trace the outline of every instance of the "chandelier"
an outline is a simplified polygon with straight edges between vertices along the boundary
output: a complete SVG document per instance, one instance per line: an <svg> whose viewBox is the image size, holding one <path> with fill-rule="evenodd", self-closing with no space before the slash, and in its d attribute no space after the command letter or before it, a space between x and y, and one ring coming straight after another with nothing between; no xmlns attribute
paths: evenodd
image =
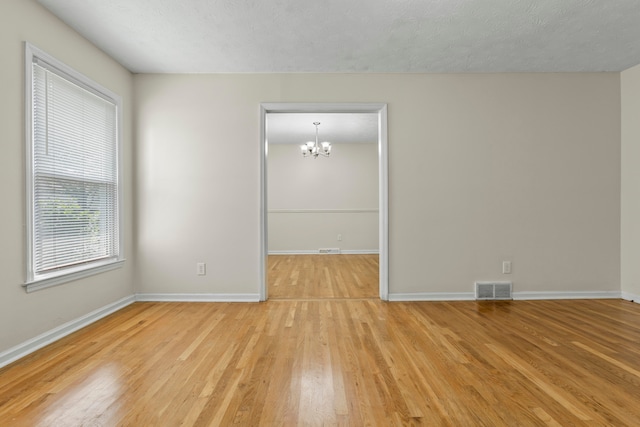
<svg viewBox="0 0 640 427"><path fill-rule="evenodd" d="M310 157L317 158L319 154L327 158L330 154L331 150L331 143L326 141L319 144L318 139L318 127L320 124L320 122L313 122L316 128L315 142L310 141L300 146L303 157Z"/></svg>

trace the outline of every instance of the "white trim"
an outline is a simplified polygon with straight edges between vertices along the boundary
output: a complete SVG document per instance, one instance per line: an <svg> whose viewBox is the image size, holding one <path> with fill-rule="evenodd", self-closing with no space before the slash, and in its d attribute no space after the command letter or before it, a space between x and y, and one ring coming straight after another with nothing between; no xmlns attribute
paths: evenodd
<svg viewBox="0 0 640 427"><path fill-rule="evenodd" d="M269 255L320 255L317 249L315 250L273 250L268 252ZM341 249L340 252L341 254L354 255L361 255L370 254L374 255L380 253L380 251L376 249L372 249L368 250L367 249L361 250L347 250Z"/></svg>
<svg viewBox="0 0 640 427"><path fill-rule="evenodd" d="M640 304L640 295L637 295L626 292L622 291L624 292L621 292L621 298L628 301L633 302Z"/></svg>
<svg viewBox="0 0 640 427"><path fill-rule="evenodd" d="M135 300L142 302L247 302L247 303L260 301L260 294L207 294L191 293L187 294L183 293L143 293L135 295Z"/></svg>
<svg viewBox="0 0 640 427"><path fill-rule="evenodd" d="M49 277L51 278L41 279L33 282L22 284L28 294L29 293L43 289L55 286L72 281L104 272L120 268L124 265L124 259L112 261L104 264L97 264L90 267L86 267L81 270L65 273L64 275Z"/></svg>
<svg viewBox="0 0 640 427"><path fill-rule="evenodd" d="M412 301L468 301L475 300L475 295L471 292L459 293L390 293L388 300L393 302Z"/></svg>
<svg viewBox="0 0 640 427"><path fill-rule="evenodd" d="M259 272L260 276L259 291L259 301L266 301L268 293L267 289L268 285L267 276L268 248L267 199L267 172L268 142L266 136L266 122L267 106L261 103L260 108L260 178L261 182L260 189L260 245Z"/></svg>
<svg viewBox="0 0 640 427"><path fill-rule="evenodd" d="M26 277L28 282L34 276L33 271L33 265L34 261L33 252L33 235L35 227L34 220L34 201L32 189L34 185L33 174L33 71L32 67L34 54L32 45L25 41L25 54L24 58L25 76L24 86L25 132L24 150L25 156L25 186L23 191L25 195L25 209L26 221L25 234L26 240L25 244L26 256Z"/></svg>
<svg viewBox="0 0 640 427"><path fill-rule="evenodd" d="M120 300L93 311L76 319L72 320L9 349L0 354L0 368L5 366L31 353L68 335L97 321L135 302L135 297L131 295Z"/></svg>
<svg viewBox="0 0 640 427"><path fill-rule="evenodd" d="M378 113L378 150L379 184L379 240L380 244L379 277L379 294L381 300L389 300L389 264L388 259L389 255L388 240L389 229L388 220L388 143L387 120L387 104L383 103L260 103L260 177L261 181L260 196L260 279L260 300L265 301L268 295L267 288L268 284L266 279L268 248L267 223L267 174L268 142L266 136L266 114L275 112L280 113Z"/></svg>
<svg viewBox="0 0 640 427"><path fill-rule="evenodd" d="M513 300L552 300L575 299L621 299L621 295L620 291L578 291L574 292L570 291L564 292L547 291L539 292L513 292Z"/></svg>
<svg viewBox="0 0 640 427"><path fill-rule="evenodd" d="M264 102L260 104L267 112L290 113L374 113L378 113L381 109L386 108L386 103L279 103Z"/></svg>
<svg viewBox="0 0 640 427"><path fill-rule="evenodd" d="M319 255L319 253L317 249L315 250L284 250L280 251L276 250L268 251L269 256L270 255Z"/></svg>
<svg viewBox="0 0 640 427"><path fill-rule="evenodd" d="M590 299L622 299L620 291L580 291L578 292L513 292L513 300L555 300ZM394 293L389 295L389 301L476 301L474 292L445 293L436 293Z"/></svg>
<svg viewBox="0 0 640 427"><path fill-rule="evenodd" d="M378 213L379 209L375 209L278 209L268 210L269 214L321 214L335 214L358 213Z"/></svg>
<svg viewBox="0 0 640 427"><path fill-rule="evenodd" d="M378 133L379 137L378 144L379 153L378 157L379 163L379 236L380 254L379 265L380 287L379 291L380 299L384 301L389 300L389 223L388 200L388 146L387 115L387 104L383 104L379 110Z"/></svg>

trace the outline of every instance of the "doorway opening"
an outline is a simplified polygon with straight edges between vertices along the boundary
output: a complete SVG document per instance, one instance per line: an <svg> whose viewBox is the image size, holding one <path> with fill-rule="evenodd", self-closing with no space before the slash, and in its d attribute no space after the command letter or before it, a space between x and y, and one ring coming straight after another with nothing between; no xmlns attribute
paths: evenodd
<svg viewBox="0 0 640 427"><path fill-rule="evenodd" d="M388 183L387 150L387 109L386 104L375 103L343 104L280 103L262 103L261 108L261 199L260 231L261 235L260 271L261 275L260 300L265 301L268 297L268 275L267 271L269 250L268 237L268 176L267 171L268 167L269 145L268 137L269 133L267 115L276 113L287 114L295 114L308 113L321 114L344 113L374 115L377 119L377 146L378 188L378 241L379 247L378 282L378 293L381 300L388 300ZM315 162L320 160L310 160Z"/></svg>

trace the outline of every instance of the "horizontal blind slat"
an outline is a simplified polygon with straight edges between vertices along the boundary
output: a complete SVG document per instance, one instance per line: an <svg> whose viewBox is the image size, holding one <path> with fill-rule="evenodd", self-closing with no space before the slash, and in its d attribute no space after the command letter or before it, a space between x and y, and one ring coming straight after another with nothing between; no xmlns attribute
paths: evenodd
<svg viewBox="0 0 640 427"><path fill-rule="evenodd" d="M56 74L55 67L42 68L37 62L33 64L33 157L34 230L33 234L34 270L36 274L96 260L117 256L119 250L117 144L117 105Z"/></svg>

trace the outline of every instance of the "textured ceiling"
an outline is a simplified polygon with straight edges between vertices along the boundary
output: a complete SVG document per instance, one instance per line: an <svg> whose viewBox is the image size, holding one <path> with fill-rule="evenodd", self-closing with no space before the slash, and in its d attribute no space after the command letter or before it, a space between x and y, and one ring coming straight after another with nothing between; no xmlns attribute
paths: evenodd
<svg viewBox="0 0 640 427"><path fill-rule="evenodd" d="M354 143L378 143L378 115L373 113L271 113L267 116L267 140L269 144L295 144L300 145L309 141L315 141L315 127L313 122L320 122L318 128L319 142L328 141L333 144Z"/></svg>
<svg viewBox="0 0 640 427"><path fill-rule="evenodd" d="M43 5L130 70L137 73L245 72L556 72L620 71L640 63L640 0L248 0L37 0Z"/></svg>

